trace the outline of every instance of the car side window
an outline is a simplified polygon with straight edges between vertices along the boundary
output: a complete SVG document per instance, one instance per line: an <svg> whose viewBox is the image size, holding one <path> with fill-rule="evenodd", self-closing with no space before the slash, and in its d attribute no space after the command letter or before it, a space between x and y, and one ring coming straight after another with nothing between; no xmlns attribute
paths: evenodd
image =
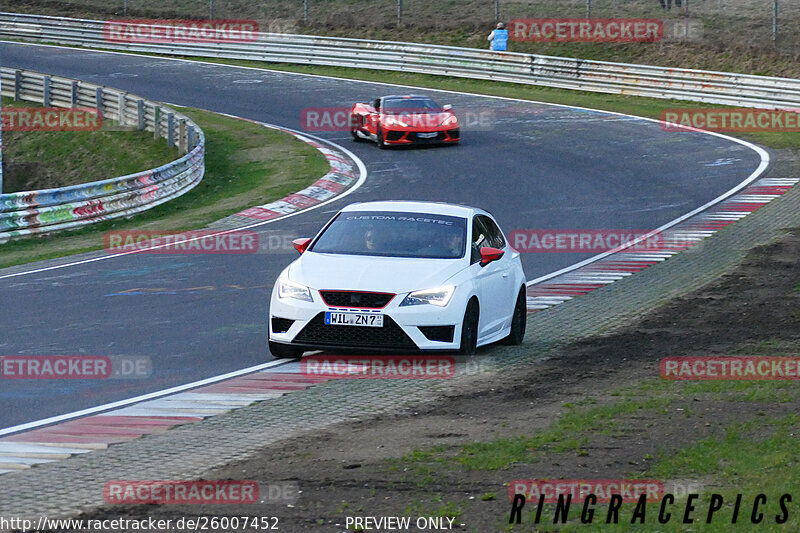
<svg viewBox="0 0 800 533"><path fill-rule="evenodd" d="M488 233L489 246L499 249L503 249L505 247L506 243L501 231L495 222L489 216L480 216L481 219Z"/></svg>
<svg viewBox="0 0 800 533"><path fill-rule="evenodd" d="M486 246L491 246L488 243L488 231L481 219L481 216L475 216L473 219L472 228L471 251L471 264L481 261L480 248Z"/></svg>

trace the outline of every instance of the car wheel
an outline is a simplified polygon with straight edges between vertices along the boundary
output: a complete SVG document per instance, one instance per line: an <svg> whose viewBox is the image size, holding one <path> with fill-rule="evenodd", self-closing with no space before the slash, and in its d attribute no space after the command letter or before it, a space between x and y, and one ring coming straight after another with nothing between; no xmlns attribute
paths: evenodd
<svg viewBox="0 0 800 533"><path fill-rule="evenodd" d="M461 355L472 355L476 353L477 345L479 317L479 310L476 300L472 299L468 304L466 309L462 326L460 348L458 353Z"/></svg>
<svg viewBox="0 0 800 533"><path fill-rule="evenodd" d="M384 141L383 132L381 128L379 127L376 132L377 141L376 139L377 144L380 149L384 149L388 148Z"/></svg>
<svg viewBox="0 0 800 533"><path fill-rule="evenodd" d="M361 137L359 136L357 132L357 128L353 128L349 131L354 141L358 142L361 141ZM355 124L355 120L353 115L350 115L350 124Z"/></svg>
<svg viewBox="0 0 800 533"><path fill-rule="evenodd" d="M526 295L524 286L520 291L516 301L512 319L511 328L509 335L501 341L506 345L518 345L522 344L524 338L526 327L527 314Z"/></svg>
<svg viewBox="0 0 800 533"><path fill-rule="evenodd" d="M272 355L277 358L294 359L300 359L304 353L303 349L298 347L269 341L268 343L269 349Z"/></svg>

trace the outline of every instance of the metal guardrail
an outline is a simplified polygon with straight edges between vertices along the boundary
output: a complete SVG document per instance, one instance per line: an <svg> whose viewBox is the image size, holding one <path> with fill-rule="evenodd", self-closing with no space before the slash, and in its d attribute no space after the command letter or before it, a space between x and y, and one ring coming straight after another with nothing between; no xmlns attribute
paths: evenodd
<svg viewBox="0 0 800 533"><path fill-rule="evenodd" d="M773 108L793 108L800 105L800 80L729 73L628 64L410 43L284 34L260 33L255 40L244 42L224 42L138 43L109 41L104 34L105 21L61 18L13 13L0 13L0 38L30 40L88 47L156 53L169 55L207 57L288 63L339 66L412 72L491 80L607 93L686 100L746 107Z"/></svg>
<svg viewBox="0 0 800 533"><path fill-rule="evenodd" d="M154 138L165 138L170 146L178 146L181 157L163 166L129 175L79 185L42 190L0 194L0 243L13 238L46 232L73 228L109 219L131 215L156 206L189 191L202 180L204 172L205 137L201 129L187 117L165 106L122 91L85 82L34 72L4 68L0 70L3 96L39 103L46 107L85 107L98 109L105 119L113 119L121 125L154 132Z"/></svg>

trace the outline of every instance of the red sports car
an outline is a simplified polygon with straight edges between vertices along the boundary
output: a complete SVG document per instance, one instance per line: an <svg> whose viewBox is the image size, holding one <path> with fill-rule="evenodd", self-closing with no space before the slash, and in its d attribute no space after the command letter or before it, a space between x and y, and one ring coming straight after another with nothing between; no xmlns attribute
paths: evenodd
<svg viewBox="0 0 800 533"><path fill-rule="evenodd" d="M381 149L391 145L432 144L449 144L458 143L460 139L460 130L458 120L450 105L441 106L427 96L415 95L393 95L379 98L372 102L354 104L350 113L350 122L351 134L355 140L367 139L375 141Z"/></svg>

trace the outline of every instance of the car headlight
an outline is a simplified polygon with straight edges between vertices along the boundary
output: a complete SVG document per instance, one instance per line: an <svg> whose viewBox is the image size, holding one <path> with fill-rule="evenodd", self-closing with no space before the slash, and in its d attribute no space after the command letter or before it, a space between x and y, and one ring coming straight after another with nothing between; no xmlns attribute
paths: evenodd
<svg viewBox="0 0 800 533"><path fill-rule="evenodd" d="M450 125L458 123L457 122L457 117L454 115L452 115L447 118L441 123L441 126L446 126Z"/></svg>
<svg viewBox="0 0 800 533"><path fill-rule="evenodd" d="M444 307L449 303L456 287L448 285L430 289L415 291L408 294L401 303L400 306L405 306L429 304Z"/></svg>
<svg viewBox="0 0 800 533"><path fill-rule="evenodd" d="M309 288L284 278L279 280L278 289L278 298L285 299L291 298L310 302L314 302Z"/></svg>
<svg viewBox="0 0 800 533"><path fill-rule="evenodd" d="M389 116L385 118L387 125L396 125L402 127L408 127L408 124L399 119Z"/></svg>

